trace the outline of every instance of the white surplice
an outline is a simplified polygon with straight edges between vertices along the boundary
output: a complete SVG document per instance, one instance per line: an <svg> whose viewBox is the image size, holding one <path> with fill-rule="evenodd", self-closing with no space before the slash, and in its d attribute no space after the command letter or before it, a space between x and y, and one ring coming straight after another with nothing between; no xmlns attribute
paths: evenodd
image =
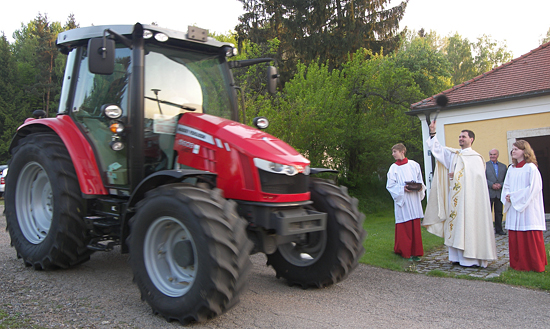
<svg viewBox="0 0 550 329"><path fill-rule="evenodd" d="M503 212L507 213L506 220L506 229L515 231L546 230L546 226L542 190L542 181L540 173L537 167L532 163L526 163L523 167L519 168L512 166L509 167L504 183L501 196L501 200L504 206ZM511 202L506 202L506 195L510 195Z"/></svg>
<svg viewBox="0 0 550 329"><path fill-rule="evenodd" d="M387 183L386 188L390 193L394 201L395 217L396 224L402 223L411 220L424 217L421 201L425 196L425 192L426 188L423 181L422 176L421 169L418 163L409 159L407 163L402 165L392 164L389 169L387 176ZM411 181L422 183L422 189L418 191L408 192L404 191L405 182L409 182Z"/></svg>
<svg viewBox="0 0 550 329"><path fill-rule="evenodd" d="M459 150L442 146L435 136L425 142L438 162L434 175L434 178L423 225L427 227L428 231L445 238L445 244L449 249L449 261L458 262L463 266L471 266L476 265L484 267L488 266L488 260L496 259L496 249L488 191L486 187L485 170L485 162L482 156L470 148ZM448 173L453 173L453 178L449 180Z"/></svg>

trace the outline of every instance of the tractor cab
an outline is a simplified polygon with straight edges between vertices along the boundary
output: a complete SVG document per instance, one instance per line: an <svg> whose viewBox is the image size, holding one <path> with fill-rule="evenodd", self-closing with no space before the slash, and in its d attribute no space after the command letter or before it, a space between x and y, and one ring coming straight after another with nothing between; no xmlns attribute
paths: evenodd
<svg viewBox="0 0 550 329"><path fill-rule="evenodd" d="M237 54L232 44L219 42L207 36L207 31L196 27L189 27L187 33L138 24L134 26L95 26L66 31L59 35L57 44L68 56L59 112L71 116L79 128L92 145L104 185L122 195L128 195L145 177L162 170L173 169L177 164L174 144L178 119L185 113L206 113L217 117L239 121L235 84L226 58Z"/></svg>

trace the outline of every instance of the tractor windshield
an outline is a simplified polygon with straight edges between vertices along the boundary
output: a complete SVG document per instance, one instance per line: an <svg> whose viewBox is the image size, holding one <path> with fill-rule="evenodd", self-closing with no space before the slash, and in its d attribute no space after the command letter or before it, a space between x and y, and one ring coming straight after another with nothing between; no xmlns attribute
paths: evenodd
<svg viewBox="0 0 550 329"><path fill-rule="evenodd" d="M183 50L174 48L160 47L153 44L147 44L145 60L145 115L147 119L153 119L161 117L167 119L188 111L201 112L225 118L231 119L231 102L230 93L232 92L226 68L222 64L222 59L219 54L196 52L187 49Z"/></svg>

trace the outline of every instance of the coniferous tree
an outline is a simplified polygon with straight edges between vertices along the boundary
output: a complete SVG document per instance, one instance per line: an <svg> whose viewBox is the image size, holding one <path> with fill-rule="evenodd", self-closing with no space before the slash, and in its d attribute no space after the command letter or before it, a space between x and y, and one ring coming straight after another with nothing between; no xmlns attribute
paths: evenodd
<svg viewBox="0 0 550 329"><path fill-rule="evenodd" d="M383 47L385 52L390 52L398 46L399 38L398 30L400 21L404 14L408 0L401 2L398 6L391 8L386 8L390 0L329 0L307 1L283 0L240 0L246 12L240 18L240 23L236 28L240 41L247 39L257 44L261 44L276 38L280 41L277 55L283 82L288 80L292 75L298 61L307 64L317 60L323 63L327 62L330 69L335 68L347 60L348 55L361 48L371 49L373 53L379 53Z"/></svg>
<svg viewBox="0 0 550 329"><path fill-rule="evenodd" d="M23 122L25 115L21 110L26 108L23 98L24 93L21 89L19 84L17 64L12 52L10 44L4 34L0 38L0 163L5 164L9 158L8 148L16 128Z"/></svg>
<svg viewBox="0 0 550 329"><path fill-rule="evenodd" d="M13 32L14 42L10 44L4 34L0 35L0 163L6 163L9 158L8 148L18 126L22 124L26 118L31 116L33 110L42 109L47 112L54 112L58 105L65 65L66 57L60 54L55 44L58 33L62 31L78 27L74 15L70 14L64 27L58 22L49 22L47 16L39 13L35 19L26 24L22 24L20 29Z"/></svg>
<svg viewBox="0 0 550 329"><path fill-rule="evenodd" d="M66 22L63 28L64 31L71 30L77 28L81 27L80 26L76 21L75 17L73 13L71 13L68 17Z"/></svg>
<svg viewBox="0 0 550 329"><path fill-rule="evenodd" d="M49 22L46 15L40 15L33 21L34 27L33 35L37 39L36 58L35 66L37 69L37 74L35 77L35 84L31 86L33 92L38 95L42 95L42 108L48 117L51 106L56 95L60 92L61 85L55 83L56 79L55 61L59 53L56 46L57 34L63 30L58 22Z"/></svg>
<svg viewBox="0 0 550 329"><path fill-rule="evenodd" d="M4 132L6 130L9 118L13 109L13 84L15 81L14 77L16 70L11 53L9 48L9 44L4 34L0 38L0 132ZM3 138L0 135L0 164L4 164L7 159L5 145Z"/></svg>

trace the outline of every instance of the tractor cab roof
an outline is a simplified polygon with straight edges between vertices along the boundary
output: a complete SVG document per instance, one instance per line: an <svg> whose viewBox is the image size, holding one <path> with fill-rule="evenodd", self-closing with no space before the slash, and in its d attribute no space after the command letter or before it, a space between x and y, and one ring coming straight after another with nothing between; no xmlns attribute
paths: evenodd
<svg viewBox="0 0 550 329"><path fill-rule="evenodd" d="M131 37L133 31L136 25L110 25L92 26L74 29L62 32L58 35L57 42L57 46L61 48L71 48L85 43L92 38L99 38L104 36L104 31L108 29L126 37ZM153 37L159 34L165 35L171 41L181 41L219 48L226 46L235 47L230 43L220 42L215 39L208 36L208 30L192 26L188 26L188 33L159 27L154 25L142 25L145 34L150 32L149 37Z"/></svg>

